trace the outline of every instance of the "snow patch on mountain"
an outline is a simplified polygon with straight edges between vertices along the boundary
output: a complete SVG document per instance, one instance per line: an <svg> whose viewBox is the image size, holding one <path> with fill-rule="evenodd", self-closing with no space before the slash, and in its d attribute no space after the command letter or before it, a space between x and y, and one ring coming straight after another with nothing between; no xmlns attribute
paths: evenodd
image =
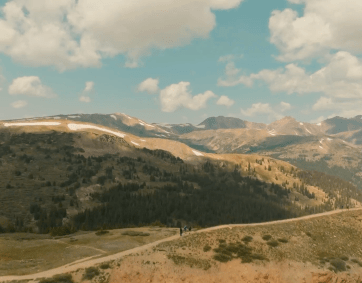
<svg viewBox="0 0 362 283"><path fill-rule="evenodd" d="M58 122L26 122L28 123L24 122L26 123L4 123L5 128L6 127L13 126L36 126L40 125L47 126L56 126L62 124Z"/></svg>
<svg viewBox="0 0 362 283"><path fill-rule="evenodd" d="M141 141L146 142L146 140L142 139L140 139Z"/></svg>
<svg viewBox="0 0 362 283"><path fill-rule="evenodd" d="M320 126L321 126L321 123L319 123L315 125Z"/></svg>
<svg viewBox="0 0 362 283"><path fill-rule="evenodd" d="M205 125L197 125L199 126L194 126L197 128L205 128Z"/></svg>
<svg viewBox="0 0 362 283"><path fill-rule="evenodd" d="M125 134L122 134L118 132L113 131L103 128L91 125L83 124L68 124L68 128L72 130L90 129L94 129L110 133L123 138L125 137Z"/></svg>
<svg viewBox="0 0 362 283"><path fill-rule="evenodd" d="M114 115L110 115L110 117L111 117L116 120L117 120L117 117Z"/></svg>
<svg viewBox="0 0 362 283"><path fill-rule="evenodd" d="M201 152L194 150L191 151L197 156L204 156Z"/></svg>
<svg viewBox="0 0 362 283"><path fill-rule="evenodd" d="M301 122L298 124L303 125L303 123Z"/></svg>
<svg viewBox="0 0 362 283"><path fill-rule="evenodd" d="M305 128L308 133L313 134L306 128Z"/></svg>
<svg viewBox="0 0 362 283"><path fill-rule="evenodd" d="M322 149L324 148L322 146L318 146Z"/></svg>
<svg viewBox="0 0 362 283"><path fill-rule="evenodd" d="M133 143L135 145L140 146L138 143L131 141L131 143Z"/></svg>
<svg viewBox="0 0 362 283"><path fill-rule="evenodd" d="M334 139L328 138L326 139L330 141Z"/></svg>
<svg viewBox="0 0 362 283"><path fill-rule="evenodd" d="M66 117L73 118L80 118L82 116L68 116Z"/></svg>

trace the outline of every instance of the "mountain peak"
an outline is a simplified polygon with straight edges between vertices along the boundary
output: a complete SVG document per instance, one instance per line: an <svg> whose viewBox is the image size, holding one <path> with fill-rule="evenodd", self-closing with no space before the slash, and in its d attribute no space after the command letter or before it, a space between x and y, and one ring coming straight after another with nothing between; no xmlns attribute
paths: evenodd
<svg viewBox="0 0 362 283"><path fill-rule="evenodd" d="M242 128L246 128L245 121L244 121L238 118L220 116L216 117L210 117L206 119L197 126L205 125L205 129L223 129Z"/></svg>

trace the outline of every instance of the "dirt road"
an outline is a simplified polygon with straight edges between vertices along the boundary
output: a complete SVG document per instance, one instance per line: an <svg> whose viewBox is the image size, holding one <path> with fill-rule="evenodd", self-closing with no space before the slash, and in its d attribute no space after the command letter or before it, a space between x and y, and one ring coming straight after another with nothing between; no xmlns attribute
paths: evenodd
<svg viewBox="0 0 362 283"><path fill-rule="evenodd" d="M142 252L159 244L165 242L174 240L180 238L179 234L154 242L132 249L128 250L108 256L93 259L89 258L82 261L79 260L75 262L67 264L63 266L57 268L34 274L25 275L19 276L4 276L0 277L0 282L5 282L15 280L21 280L43 278L48 278L58 274L66 273L75 271L81 269L96 265L101 263L119 259L127 255L138 253ZM309 219L349 211L345 209L343 210L337 210L295 218L260 223L244 224L238 224L222 225L204 229L197 231L191 233L193 234L198 233L202 233L219 229L228 228L248 226L258 226L278 224ZM362 208L354 208L348 210L351 211L362 210ZM188 236L188 234L183 236Z"/></svg>

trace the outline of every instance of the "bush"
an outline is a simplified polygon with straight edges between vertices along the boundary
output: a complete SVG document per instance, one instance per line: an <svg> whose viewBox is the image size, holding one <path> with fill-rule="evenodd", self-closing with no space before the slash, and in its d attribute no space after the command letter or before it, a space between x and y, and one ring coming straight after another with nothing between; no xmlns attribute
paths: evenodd
<svg viewBox="0 0 362 283"><path fill-rule="evenodd" d="M309 232L304 233L309 237L312 237L311 233Z"/></svg>
<svg viewBox="0 0 362 283"><path fill-rule="evenodd" d="M344 261L348 261L349 259L349 257L347 256L341 256L340 259L342 259Z"/></svg>
<svg viewBox="0 0 362 283"><path fill-rule="evenodd" d="M337 272L342 271L346 271L346 263L342 260L338 258L336 259L334 259L330 261L330 263L334 268L336 271Z"/></svg>
<svg viewBox="0 0 362 283"><path fill-rule="evenodd" d="M279 238L278 241L283 243L287 243L289 241L287 239L283 238Z"/></svg>
<svg viewBox="0 0 362 283"><path fill-rule="evenodd" d="M72 229L66 226L63 226L59 227L55 227L50 230L50 235L53 236L62 236L70 234L73 232Z"/></svg>
<svg viewBox="0 0 362 283"><path fill-rule="evenodd" d="M211 249L212 248L208 245L206 245L203 247L203 251L206 252L210 251Z"/></svg>
<svg viewBox="0 0 362 283"><path fill-rule="evenodd" d="M264 235L263 237L262 235L262 239L266 241L270 240L272 237L271 235Z"/></svg>
<svg viewBox="0 0 362 283"><path fill-rule="evenodd" d="M122 233L122 235L135 236L148 236L151 234L149 233L140 232L132 231L126 231Z"/></svg>
<svg viewBox="0 0 362 283"><path fill-rule="evenodd" d="M56 275L51 278L44 279L39 282L40 283L73 283L72 277L71 274L59 274L61 275Z"/></svg>
<svg viewBox="0 0 362 283"><path fill-rule="evenodd" d="M272 247L275 247L279 245L279 242L275 240L270 240L272 241L268 241L267 244Z"/></svg>
<svg viewBox="0 0 362 283"><path fill-rule="evenodd" d="M246 236L242 238L242 241L246 243L248 243L252 241L254 239L250 236Z"/></svg>
<svg viewBox="0 0 362 283"><path fill-rule="evenodd" d="M85 269L85 274L83 275L83 279L90 280L94 278L94 277L99 275L100 274L98 269L95 267L90 267Z"/></svg>
<svg viewBox="0 0 362 283"><path fill-rule="evenodd" d="M109 233L109 231L105 230L100 230L96 232L95 235L99 236Z"/></svg>
<svg viewBox="0 0 362 283"><path fill-rule="evenodd" d="M104 263L99 266L101 269L109 269L110 268L110 264L108 263Z"/></svg>

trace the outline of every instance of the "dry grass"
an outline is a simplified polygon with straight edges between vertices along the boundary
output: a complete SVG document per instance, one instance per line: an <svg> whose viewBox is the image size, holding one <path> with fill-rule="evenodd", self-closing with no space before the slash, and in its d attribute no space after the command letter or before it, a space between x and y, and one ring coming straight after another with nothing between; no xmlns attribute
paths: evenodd
<svg viewBox="0 0 362 283"><path fill-rule="evenodd" d="M9 234L0 234L0 276L7 275L22 275L39 272L57 267L85 258L95 256L103 256L113 254L121 251L130 249L168 237L175 234L178 229L168 228L163 228L158 231L149 231L148 227L132 229L137 233L150 234L146 237L132 237L122 234L127 229L118 229L112 230L100 237L96 236L94 232L78 232L70 236L60 237L57 239L52 239L46 235L28 234L33 237L27 239L27 234L23 233Z"/></svg>

